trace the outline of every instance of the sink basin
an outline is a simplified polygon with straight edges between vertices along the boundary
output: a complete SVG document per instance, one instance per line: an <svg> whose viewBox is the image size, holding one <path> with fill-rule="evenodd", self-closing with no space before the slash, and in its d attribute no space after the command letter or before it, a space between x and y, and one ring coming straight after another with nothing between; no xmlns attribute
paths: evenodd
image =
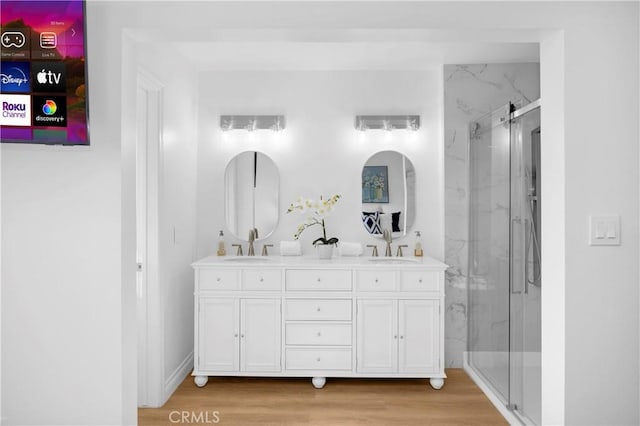
<svg viewBox="0 0 640 426"><path fill-rule="evenodd" d="M405 264L418 263L419 261L415 259L411 258L393 257L373 257L368 259L370 262L384 264Z"/></svg>
<svg viewBox="0 0 640 426"><path fill-rule="evenodd" d="M237 257L226 257L223 259L224 261L242 263L266 263L271 262L274 260L272 258L261 256L249 256L245 257L239 256L235 256Z"/></svg>

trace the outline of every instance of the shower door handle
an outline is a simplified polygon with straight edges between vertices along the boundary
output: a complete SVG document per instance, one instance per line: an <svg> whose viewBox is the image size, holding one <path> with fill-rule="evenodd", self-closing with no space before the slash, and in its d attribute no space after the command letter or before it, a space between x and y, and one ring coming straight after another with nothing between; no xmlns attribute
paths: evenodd
<svg viewBox="0 0 640 426"><path fill-rule="evenodd" d="M514 255L516 251L515 237L522 223L521 217L517 216L511 220L509 256L510 282L510 289L512 294L523 294L523 289L516 290L515 286L516 282L515 277L515 268L516 264Z"/></svg>
<svg viewBox="0 0 640 426"><path fill-rule="evenodd" d="M529 293L529 234L529 229L530 223L528 219L524 219L524 231L525 239L524 237L525 242L524 255L524 293L527 294Z"/></svg>

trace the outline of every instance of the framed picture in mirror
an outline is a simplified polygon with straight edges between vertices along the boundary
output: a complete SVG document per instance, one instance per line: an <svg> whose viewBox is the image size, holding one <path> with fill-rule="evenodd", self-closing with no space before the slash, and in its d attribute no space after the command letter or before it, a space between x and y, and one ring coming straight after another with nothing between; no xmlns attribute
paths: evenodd
<svg viewBox="0 0 640 426"><path fill-rule="evenodd" d="M362 174L362 203L389 203L388 169L387 166L364 166Z"/></svg>

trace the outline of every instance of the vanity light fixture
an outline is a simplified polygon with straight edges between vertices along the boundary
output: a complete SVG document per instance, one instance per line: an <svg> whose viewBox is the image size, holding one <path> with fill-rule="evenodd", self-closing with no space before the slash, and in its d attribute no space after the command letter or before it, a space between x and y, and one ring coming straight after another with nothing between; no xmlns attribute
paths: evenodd
<svg viewBox="0 0 640 426"><path fill-rule="evenodd" d="M376 129L386 130L389 131L399 129L406 129L416 131L420 128L420 115L357 115L355 122L355 129L362 131Z"/></svg>
<svg viewBox="0 0 640 426"><path fill-rule="evenodd" d="M285 115L220 115L220 127L223 131L236 130L238 129L250 131L268 129L266 130L280 131L285 128Z"/></svg>

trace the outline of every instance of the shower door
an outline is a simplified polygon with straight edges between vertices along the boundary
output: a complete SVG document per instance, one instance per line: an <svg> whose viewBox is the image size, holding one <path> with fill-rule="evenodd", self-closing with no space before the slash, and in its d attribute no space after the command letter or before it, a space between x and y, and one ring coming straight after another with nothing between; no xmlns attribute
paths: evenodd
<svg viewBox="0 0 640 426"><path fill-rule="evenodd" d="M540 405L541 397L541 283L540 250L540 108L534 104L516 111L512 114L511 127L511 232L510 341L510 365L509 406L520 418L524 423L540 424L541 409Z"/></svg>
<svg viewBox="0 0 640 426"><path fill-rule="evenodd" d="M539 231L540 219L540 109L535 103L513 112L513 105L509 104L469 125L469 208L468 333L468 364L499 400L525 424L540 424L540 419L540 235Z"/></svg>

